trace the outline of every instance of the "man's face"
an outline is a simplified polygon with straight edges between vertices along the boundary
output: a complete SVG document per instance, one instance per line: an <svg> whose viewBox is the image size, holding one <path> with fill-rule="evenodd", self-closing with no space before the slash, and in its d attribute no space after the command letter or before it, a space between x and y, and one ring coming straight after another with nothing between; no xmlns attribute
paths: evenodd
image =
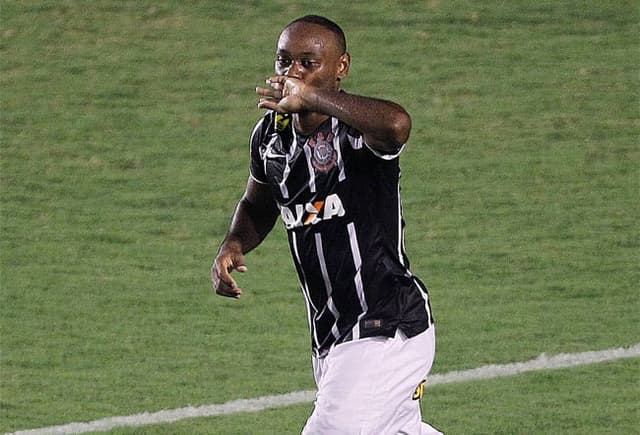
<svg viewBox="0 0 640 435"><path fill-rule="evenodd" d="M275 65L276 74L297 78L308 84L318 88L335 90L339 89L339 79L346 77L349 65L349 55L341 52L333 33L322 26L310 23L296 23L286 29L282 32L278 41Z"/></svg>

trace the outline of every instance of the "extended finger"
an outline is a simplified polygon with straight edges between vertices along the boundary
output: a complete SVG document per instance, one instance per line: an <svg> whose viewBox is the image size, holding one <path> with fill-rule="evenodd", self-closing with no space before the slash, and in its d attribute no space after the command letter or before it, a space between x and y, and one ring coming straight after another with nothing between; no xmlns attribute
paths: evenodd
<svg viewBox="0 0 640 435"><path fill-rule="evenodd" d="M276 88L284 86L283 85L288 77L286 76L273 76L266 79L266 83L272 87Z"/></svg>
<svg viewBox="0 0 640 435"><path fill-rule="evenodd" d="M234 280L232 278L230 283L219 279L216 283L214 279L214 287L216 294L228 297L239 298L242 294L242 289L238 287Z"/></svg>
<svg viewBox="0 0 640 435"><path fill-rule="evenodd" d="M216 289L216 294L223 296L237 299L241 297L242 293L241 289L237 287L227 288L220 288L220 287Z"/></svg>
<svg viewBox="0 0 640 435"><path fill-rule="evenodd" d="M259 95L276 99L278 99L282 98L282 90L280 89L266 88L256 87L255 91Z"/></svg>
<svg viewBox="0 0 640 435"><path fill-rule="evenodd" d="M269 110L273 110L279 113L285 113L285 111L279 106L278 102L272 99L263 98L262 97L258 103L258 107L261 108Z"/></svg>

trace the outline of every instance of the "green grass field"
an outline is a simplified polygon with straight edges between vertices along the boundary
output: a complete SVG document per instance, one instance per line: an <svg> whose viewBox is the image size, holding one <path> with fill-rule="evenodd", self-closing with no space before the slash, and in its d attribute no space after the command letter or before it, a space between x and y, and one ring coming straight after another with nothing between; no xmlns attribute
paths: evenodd
<svg viewBox="0 0 640 435"><path fill-rule="evenodd" d="M246 293L240 302L211 295L208 270L248 176L248 136L261 113L253 89L272 72L275 41L285 23L305 13L327 14L346 30L353 61L347 91L397 100L411 112L414 128L402 160L407 246L413 269L429 286L438 325L438 351L434 373L526 360L538 355L590 351L631 345L640 341L640 231L640 6L637 1L371 1L367 2L43 1L0 0L1 165L0 382L0 431L4 432L313 389L306 315L281 224L248 259L249 272L238 278ZM433 386L422 405L428 420L449 434L632 433L640 426L638 358L622 361L483 381ZM311 411L311 403L274 410L184 421L169 425L117 429L111 433L296 434Z"/></svg>

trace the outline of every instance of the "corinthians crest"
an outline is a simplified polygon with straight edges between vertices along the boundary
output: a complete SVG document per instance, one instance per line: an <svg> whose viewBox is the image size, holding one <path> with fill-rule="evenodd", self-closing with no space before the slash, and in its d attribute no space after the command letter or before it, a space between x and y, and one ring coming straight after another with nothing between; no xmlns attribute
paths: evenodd
<svg viewBox="0 0 640 435"><path fill-rule="evenodd" d="M327 172L335 167L337 160L337 153L333 146L333 141L334 137L333 133L328 133L326 138L324 132L318 132L315 138L309 139L308 144L311 149L311 160L312 164L318 171Z"/></svg>

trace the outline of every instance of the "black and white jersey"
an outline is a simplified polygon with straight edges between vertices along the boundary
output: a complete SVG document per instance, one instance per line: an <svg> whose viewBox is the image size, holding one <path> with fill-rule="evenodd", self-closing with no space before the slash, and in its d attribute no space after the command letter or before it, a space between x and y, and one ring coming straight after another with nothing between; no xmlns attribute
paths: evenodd
<svg viewBox="0 0 640 435"><path fill-rule="evenodd" d="M408 338L421 333L433 323L427 290L423 283L409 271L409 263L404 251L403 232L404 225L399 187L400 169L397 155L381 155L367 146L361 133L331 117L309 136L303 136L295 131L291 117L268 112L255 126L251 140L251 175L255 181L269 185L280 210L282 220L287 230L291 252L306 301L313 350L316 356L324 356L332 345L365 337L380 336L393 337L399 327Z"/></svg>

